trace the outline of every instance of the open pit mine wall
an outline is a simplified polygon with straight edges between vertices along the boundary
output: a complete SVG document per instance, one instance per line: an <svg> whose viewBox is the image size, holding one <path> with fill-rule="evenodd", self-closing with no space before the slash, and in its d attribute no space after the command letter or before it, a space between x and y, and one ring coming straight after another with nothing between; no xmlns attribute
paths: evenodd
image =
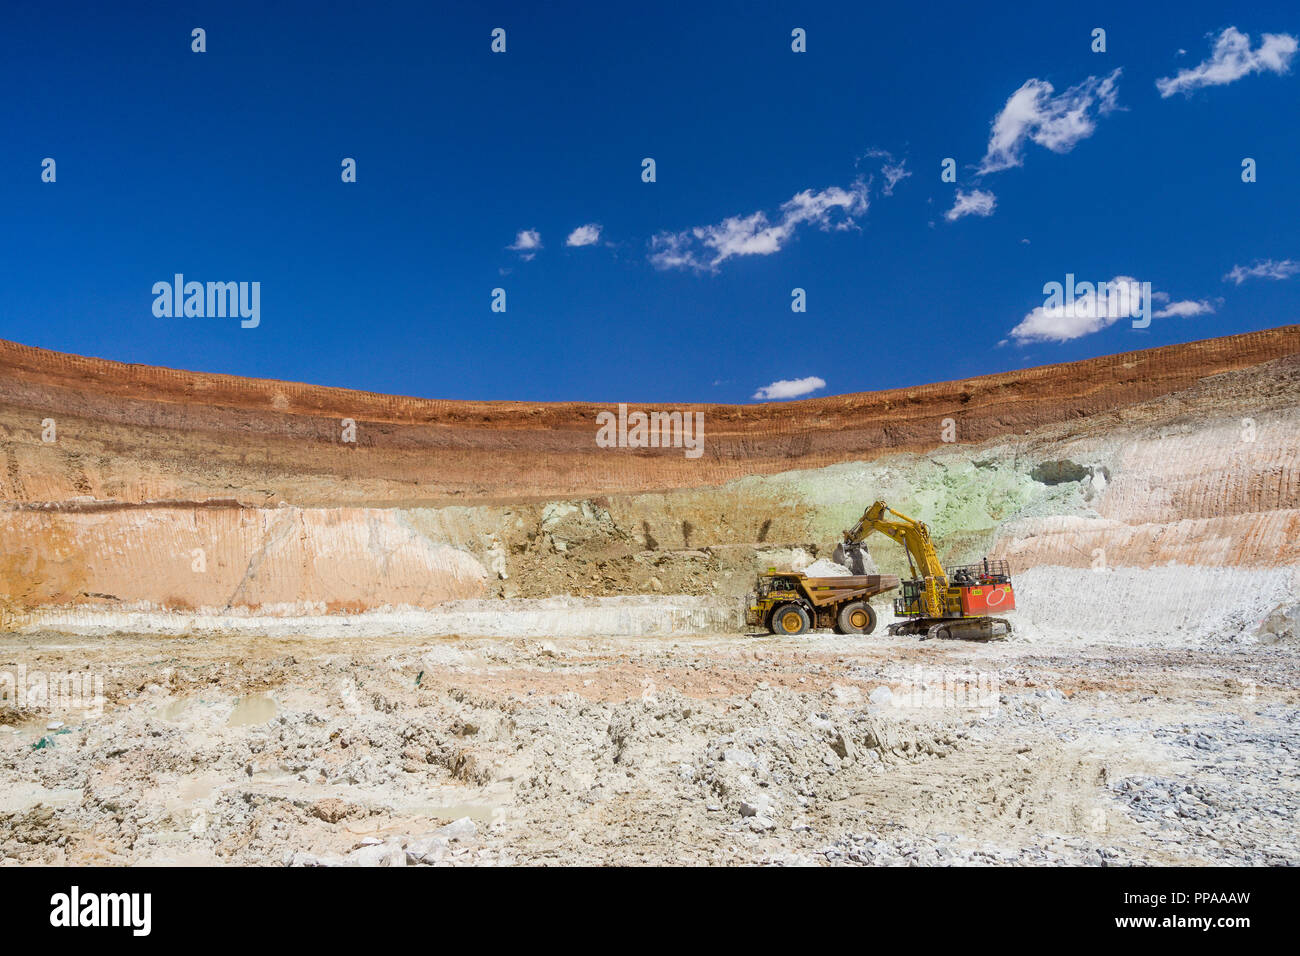
<svg viewBox="0 0 1300 956"><path fill-rule="evenodd" d="M594 447L595 413L606 406L438 403L120 365L0 345L0 607L81 606L296 614L430 606L464 597L639 593L742 594L762 567L799 566L825 553L877 496L929 523L948 562L972 561L987 551L1013 560L1013 566L1146 567L1171 563L1260 569L1300 563L1300 326L1068 365L918 389L768 406L706 406L705 456L693 463L673 449L642 454ZM872 553L885 573L906 571L897 546L877 538ZM356 447L329 436L345 416L358 422ZM947 416L958 422L958 444L937 441ZM827 444L838 424L850 451ZM473 475L454 485L446 473ZM52 420L55 440L41 440Z"/></svg>

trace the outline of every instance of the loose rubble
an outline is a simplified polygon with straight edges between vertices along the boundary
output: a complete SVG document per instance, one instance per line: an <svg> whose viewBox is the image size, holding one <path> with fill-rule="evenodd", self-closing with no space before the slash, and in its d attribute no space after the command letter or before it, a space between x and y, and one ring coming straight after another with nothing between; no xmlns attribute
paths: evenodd
<svg viewBox="0 0 1300 956"><path fill-rule="evenodd" d="M1243 642L1210 647L932 643L878 636L743 637L721 633L665 638L196 639L119 635L112 643L58 634L11 638L0 667L57 672L76 664L104 674L103 713L0 710L0 860L30 863L172 863L319 866L440 866L529 864L738 863L771 865L1266 864L1300 862L1294 822L1300 812L1299 671L1294 643Z"/></svg>

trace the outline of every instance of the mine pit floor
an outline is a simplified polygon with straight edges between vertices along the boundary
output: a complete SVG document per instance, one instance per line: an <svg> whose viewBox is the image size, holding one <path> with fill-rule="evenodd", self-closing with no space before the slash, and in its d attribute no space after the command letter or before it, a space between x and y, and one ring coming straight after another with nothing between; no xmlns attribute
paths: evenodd
<svg viewBox="0 0 1300 956"><path fill-rule="evenodd" d="M60 634L11 635L0 644L0 673L99 675L103 712L0 707L0 855L6 863L392 864L721 863L764 864L1294 864L1300 862L1300 663L1289 645L1216 648L938 643L905 638L776 637L718 633L676 638L169 638L121 634L111 641Z"/></svg>

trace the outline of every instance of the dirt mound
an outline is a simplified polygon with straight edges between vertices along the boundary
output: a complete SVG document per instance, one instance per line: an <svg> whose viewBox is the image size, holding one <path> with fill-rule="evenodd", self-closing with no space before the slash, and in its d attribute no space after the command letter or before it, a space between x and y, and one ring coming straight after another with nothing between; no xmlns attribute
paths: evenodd
<svg viewBox="0 0 1300 956"><path fill-rule="evenodd" d="M852 573L847 568L828 559L823 558L815 561L802 570L807 577L827 577L848 576Z"/></svg>

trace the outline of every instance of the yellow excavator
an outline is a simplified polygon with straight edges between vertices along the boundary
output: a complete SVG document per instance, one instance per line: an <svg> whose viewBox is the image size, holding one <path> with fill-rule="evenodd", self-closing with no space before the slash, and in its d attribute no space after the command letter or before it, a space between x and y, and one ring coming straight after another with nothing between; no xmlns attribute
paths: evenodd
<svg viewBox="0 0 1300 956"><path fill-rule="evenodd" d="M921 634L928 638L991 639L1008 637L1013 629L1006 619L989 615L1015 609L1015 597L1006 560L983 560L980 564L961 566L946 570L940 561L926 525L892 509L883 501L875 501L853 528L845 532L843 542L836 551L836 559L851 569L863 566L862 553L864 540L877 531L904 546L913 578L902 582L902 595L894 600L894 614L902 620L889 626L889 634Z"/></svg>

